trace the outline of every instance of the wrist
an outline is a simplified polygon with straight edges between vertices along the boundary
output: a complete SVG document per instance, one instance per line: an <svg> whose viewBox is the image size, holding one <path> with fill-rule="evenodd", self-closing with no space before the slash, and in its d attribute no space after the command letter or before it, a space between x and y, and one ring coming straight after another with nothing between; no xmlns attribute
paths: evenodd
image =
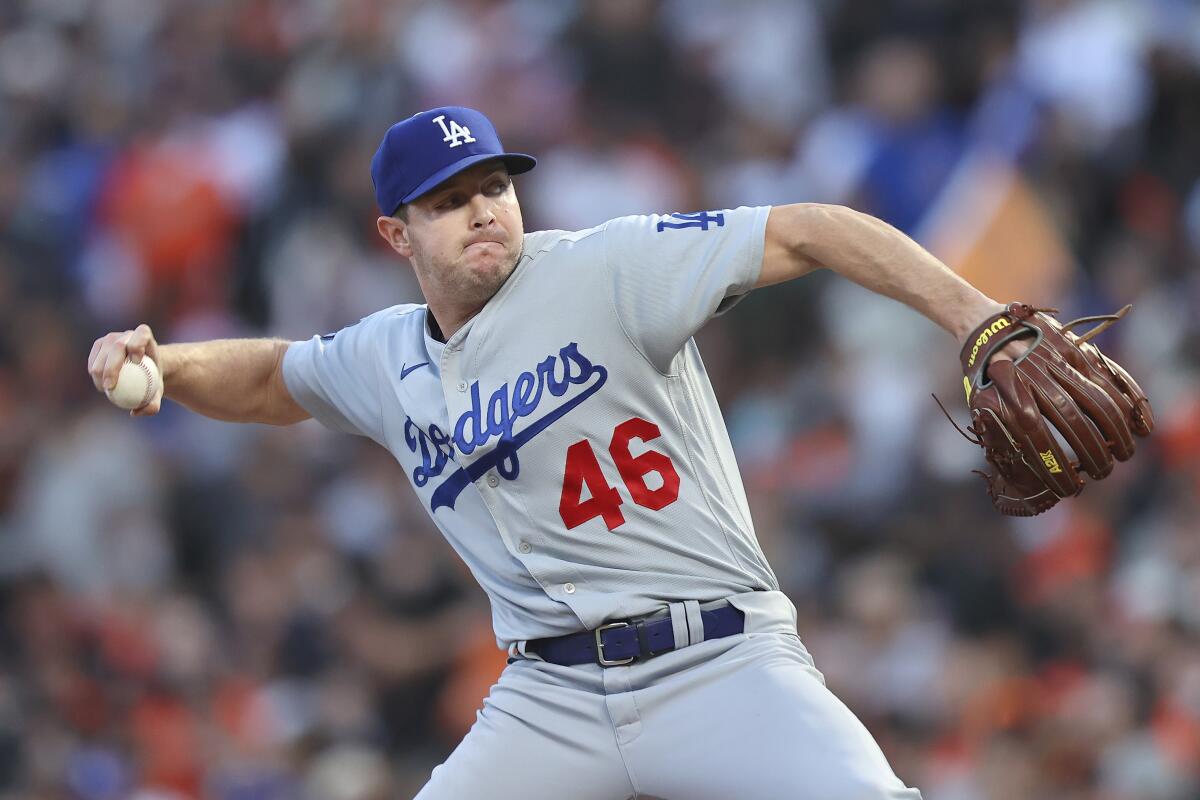
<svg viewBox="0 0 1200 800"><path fill-rule="evenodd" d="M949 327L960 346L964 344L970 335L983 321L1004 311L1007 306L981 294L977 301L960 307L960 312L952 319Z"/></svg>
<svg viewBox="0 0 1200 800"><path fill-rule="evenodd" d="M158 345L155 349L155 360L158 366L165 390L172 386L172 379L177 376L181 367L180 345Z"/></svg>

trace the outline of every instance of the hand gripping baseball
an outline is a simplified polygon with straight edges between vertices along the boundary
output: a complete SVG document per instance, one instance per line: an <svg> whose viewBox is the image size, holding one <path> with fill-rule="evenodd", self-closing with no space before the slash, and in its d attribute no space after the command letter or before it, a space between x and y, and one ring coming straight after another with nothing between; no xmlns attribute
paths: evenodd
<svg viewBox="0 0 1200 800"><path fill-rule="evenodd" d="M136 329L119 332L112 332L96 340L92 347L88 361L88 371L97 390L106 393L116 387L122 368L129 359L138 364L145 356L160 364L156 340L149 326L141 323ZM161 379L151 383L149 398L129 412L134 416L148 416L159 413L164 387Z"/></svg>
<svg viewBox="0 0 1200 800"><path fill-rule="evenodd" d="M990 497L998 510L1008 515L1033 516L1050 508L1062 498L1078 494L1085 484L1081 472L1098 481L1113 469L1113 460L1126 461L1135 451L1134 435L1147 436L1154 426L1149 399L1129 374L1088 341L1129 312L1129 305L1114 314L1081 318L1063 325L1046 313L1055 309L1039 309L1013 302L1002 312L986 319L969 335L961 354L967 398L973 419L966 438L982 447L993 472L980 474L986 479ZM999 350L1013 340L1028 344L1028 349L1013 360L994 358ZM1100 323L1083 335L1076 335L1071 329L1086 323Z"/></svg>

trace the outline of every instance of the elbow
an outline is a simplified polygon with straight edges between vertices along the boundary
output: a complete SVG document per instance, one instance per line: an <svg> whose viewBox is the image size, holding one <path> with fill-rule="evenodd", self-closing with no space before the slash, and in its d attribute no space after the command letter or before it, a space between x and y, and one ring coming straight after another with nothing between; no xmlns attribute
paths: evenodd
<svg viewBox="0 0 1200 800"><path fill-rule="evenodd" d="M282 427L292 425L310 418L309 414L293 402L290 407L277 406L263 410L260 418L253 420L259 423Z"/></svg>
<svg viewBox="0 0 1200 800"><path fill-rule="evenodd" d="M767 225L763 267L758 287L775 284L796 278L827 265L821 255L831 229L839 217L850 210L844 207L817 203L797 203L772 208Z"/></svg>
<svg viewBox="0 0 1200 800"><path fill-rule="evenodd" d="M791 235L788 244L794 257L801 260L819 264L821 255L827 248L830 241L835 239L848 225L852 225L862 214L846 206L820 203L799 203L783 207L787 213L786 222Z"/></svg>
<svg viewBox="0 0 1200 800"><path fill-rule="evenodd" d="M287 387L283 375L283 361L290 342L278 341L276 345L270 371L262 391L259 396L259 401L250 416L253 421L278 426L284 426L294 424L309 419L310 415L295 401Z"/></svg>

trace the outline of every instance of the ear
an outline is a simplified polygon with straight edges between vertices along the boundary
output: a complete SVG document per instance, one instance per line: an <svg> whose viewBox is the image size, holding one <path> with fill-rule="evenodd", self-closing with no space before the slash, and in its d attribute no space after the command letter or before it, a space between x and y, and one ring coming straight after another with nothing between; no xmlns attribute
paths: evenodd
<svg viewBox="0 0 1200 800"><path fill-rule="evenodd" d="M404 221L394 217L380 216L377 220L377 228L380 234L394 250L403 257L407 259L412 257L412 248L408 233L408 226Z"/></svg>

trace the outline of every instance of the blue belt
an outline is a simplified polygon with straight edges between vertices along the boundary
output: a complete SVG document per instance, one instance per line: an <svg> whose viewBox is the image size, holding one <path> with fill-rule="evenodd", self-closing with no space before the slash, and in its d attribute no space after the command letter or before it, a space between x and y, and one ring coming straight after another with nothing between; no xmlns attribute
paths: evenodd
<svg viewBox="0 0 1200 800"><path fill-rule="evenodd" d="M619 621L607 623L591 631L530 641L525 648L548 662L566 666L588 663L597 663L604 667L628 665L639 659L646 659L675 649L681 645L675 642L671 617L651 621L641 620ZM728 605L711 610L701 610L701 614L705 641L742 633L744 629L744 613L732 606Z"/></svg>

